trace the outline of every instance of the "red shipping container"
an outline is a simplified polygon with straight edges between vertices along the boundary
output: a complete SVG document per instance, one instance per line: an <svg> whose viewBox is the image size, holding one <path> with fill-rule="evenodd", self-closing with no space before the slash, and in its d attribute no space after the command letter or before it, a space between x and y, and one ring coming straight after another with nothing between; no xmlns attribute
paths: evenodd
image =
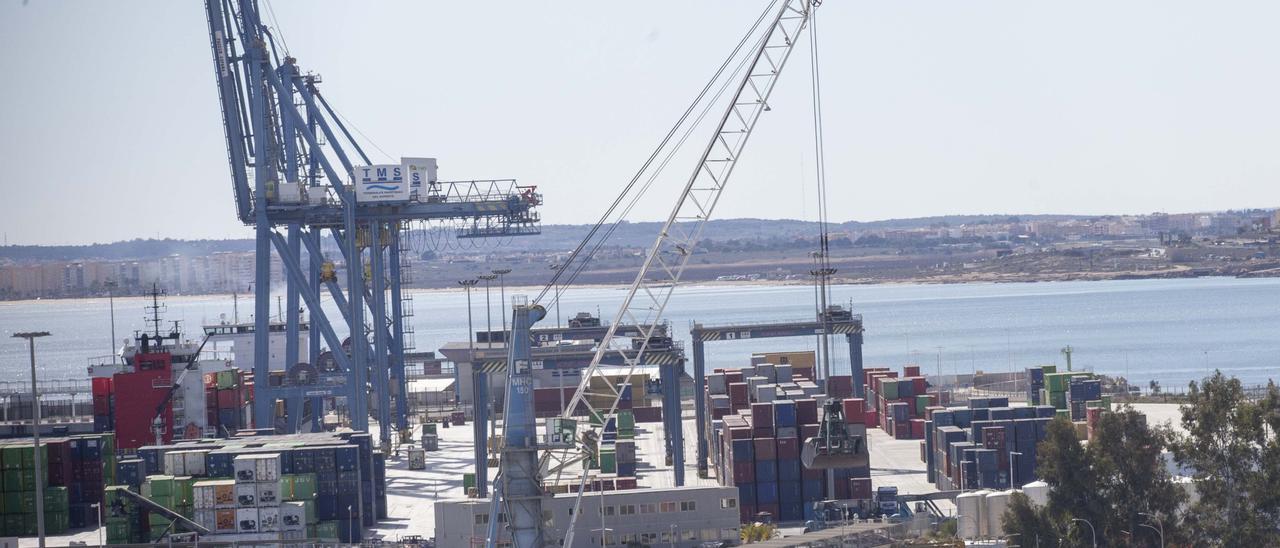
<svg viewBox="0 0 1280 548"><path fill-rule="evenodd" d="M802 463L801 470L801 474L802 480L825 480L825 470L820 469L812 469L804 467ZM824 482L824 489L825 487L825 481Z"/></svg>
<svg viewBox="0 0 1280 548"><path fill-rule="evenodd" d="M93 405L93 415L111 415L111 403L110 396L102 396L96 395L92 397Z"/></svg>
<svg viewBox="0 0 1280 548"><path fill-rule="evenodd" d="M828 396L836 398L845 398L853 396L852 379L849 375L834 375L827 378L826 391Z"/></svg>
<svg viewBox="0 0 1280 548"><path fill-rule="evenodd" d="M778 438L776 442L777 448L776 454L778 459L783 460L798 459L800 455L800 449L799 440L792 438Z"/></svg>
<svg viewBox="0 0 1280 548"><path fill-rule="evenodd" d="M755 482L755 468L754 461L746 461L744 462L734 462L732 477L735 486Z"/></svg>
<svg viewBox="0 0 1280 548"><path fill-rule="evenodd" d="M820 431L820 426L816 424L810 424L800 426L800 437L801 441L816 437Z"/></svg>
<svg viewBox="0 0 1280 548"><path fill-rule="evenodd" d="M927 383L925 377L919 376L915 376L912 380L913 393L917 395L924 395L927 390Z"/></svg>
<svg viewBox="0 0 1280 548"><path fill-rule="evenodd" d="M861 398L849 398L843 400L842 407L843 405L842 413L843 412L845 421L851 423L863 423L865 411L865 400Z"/></svg>
<svg viewBox="0 0 1280 548"><path fill-rule="evenodd" d="M93 377L91 383L91 392L93 396L110 396L113 391L113 385L112 378L108 377Z"/></svg>
<svg viewBox="0 0 1280 548"><path fill-rule="evenodd" d="M773 460L777 459L776 442L774 438L756 438L753 440L754 450L754 456L755 460Z"/></svg>
<svg viewBox="0 0 1280 548"><path fill-rule="evenodd" d="M618 490L637 489L637 480L634 478L618 478L614 481Z"/></svg>
<svg viewBox="0 0 1280 548"><path fill-rule="evenodd" d="M750 405L752 422L753 427L759 429L767 429L771 430L773 426L773 417L774 415L772 403L753 403Z"/></svg>
<svg viewBox="0 0 1280 548"><path fill-rule="evenodd" d="M910 424L911 439L923 439L925 432L925 420L921 419L911 419Z"/></svg>
<svg viewBox="0 0 1280 548"><path fill-rule="evenodd" d="M902 422L893 424L894 439L911 439L911 427L909 422Z"/></svg>
<svg viewBox="0 0 1280 548"><path fill-rule="evenodd" d="M879 422L879 411L872 409L866 411L864 415L864 424L869 428L874 428L878 426Z"/></svg>
<svg viewBox="0 0 1280 548"><path fill-rule="evenodd" d="M752 439L751 429L746 427L734 427L729 429L730 435L730 439Z"/></svg>
<svg viewBox="0 0 1280 548"><path fill-rule="evenodd" d="M903 373L903 377L916 377L920 376L920 367L917 365L910 365L904 366Z"/></svg>
<svg viewBox="0 0 1280 548"><path fill-rule="evenodd" d="M872 499L872 483L870 478L852 478L849 480L850 492L850 496L846 498L860 500Z"/></svg>
<svg viewBox="0 0 1280 548"><path fill-rule="evenodd" d="M662 418L662 411L661 407L636 407L632 410L637 423L652 423L661 422Z"/></svg>
<svg viewBox="0 0 1280 548"><path fill-rule="evenodd" d="M748 386L746 383L738 382L733 382L728 384L728 389L731 403L733 404L735 408L745 407L749 404L748 393Z"/></svg>
<svg viewBox="0 0 1280 548"><path fill-rule="evenodd" d="M743 383L744 376L741 370L727 370L725 372L726 382L731 384L734 383Z"/></svg>
<svg viewBox="0 0 1280 548"><path fill-rule="evenodd" d="M219 409L236 409L240 407L240 397L239 390L234 388L222 389L217 390L217 405Z"/></svg>
<svg viewBox="0 0 1280 548"><path fill-rule="evenodd" d="M852 495L851 483L847 481L837 481L835 484L835 494L834 498L838 500L854 498L850 495Z"/></svg>
<svg viewBox="0 0 1280 548"><path fill-rule="evenodd" d="M796 401L796 411L797 425L817 424L819 422L817 401L813 399L801 399Z"/></svg>

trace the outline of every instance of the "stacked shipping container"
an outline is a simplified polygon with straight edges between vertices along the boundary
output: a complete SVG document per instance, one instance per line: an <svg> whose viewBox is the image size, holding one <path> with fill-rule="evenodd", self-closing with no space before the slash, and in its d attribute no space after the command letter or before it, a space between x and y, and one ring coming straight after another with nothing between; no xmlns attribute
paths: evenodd
<svg viewBox="0 0 1280 548"><path fill-rule="evenodd" d="M154 474L143 480L143 494L215 532L208 540L283 540L305 538L359 542L363 526L370 526L386 514L385 460L381 452L373 451L369 435L360 433L320 433L279 436L259 436L220 440L200 440L164 446L149 446L138 449L138 459L121 466ZM150 542L160 537L169 521L126 502L108 516L108 542Z"/></svg>
<svg viewBox="0 0 1280 548"><path fill-rule="evenodd" d="M57 534L96 523L97 515L91 505L102 501L104 478L114 477L114 436L109 433L64 437L42 438L39 450L34 449L32 439L11 439L0 442L0 469L3 473L0 507L4 516L0 526L0 534L15 536L35 536L37 488L34 466L36 459L40 459L44 478L43 499L47 534Z"/></svg>
<svg viewBox="0 0 1280 548"><path fill-rule="evenodd" d="M707 377L706 396L712 435L711 454L720 484L737 486L739 491L739 509L742 521L750 521L759 513L767 513L782 521L795 521L812 518L812 502L833 499L871 499L870 467L849 468L832 470L834 492L827 492L826 471L805 468L799 460L804 440L819 433L819 402L829 396L844 399L852 395L852 380L849 376L832 377L826 382L828 394L808 377L796 375L798 370L786 364L757 363L752 367L736 371L717 370ZM858 412L846 420L859 435L866 436L860 400L847 399L846 407L858 407ZM805 375L811 375L813 368L803 368Z"/></svg>
<svg viewBox="0 0 1280 548"><path fill-rule="evenodd" d="M1047 423L1053 419L1056 410L1049 406L1009 407L1007 398L970 398L969 407L930 408L926 422L926 436L922 446L922 456L927 465L927 477L939 490L972 489L1009 489L1011 482L1016 488L1036 480L1035 464L1037 444L1044 439Z"/></svg>

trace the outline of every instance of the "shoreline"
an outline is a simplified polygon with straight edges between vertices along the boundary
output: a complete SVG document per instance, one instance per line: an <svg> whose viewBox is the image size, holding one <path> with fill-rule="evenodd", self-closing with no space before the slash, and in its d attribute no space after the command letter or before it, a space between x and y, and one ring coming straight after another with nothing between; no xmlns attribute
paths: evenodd
<svg viewBox="0 0 1280 548"><path fill-rule="evenodd" d="M1241 279L1280 278L1280 271L1266 271L1250 276L1219 274L1199 274L1189 268L1150 272L1065 272L1046 275L978 273L970 274L952 274L895 279L875 278L832 278L831 286L915 286L1048 283L1081 281L1087 282L1195 279L1214 278ZM704 280L683 282L683 287L769 287L812 286L812 282L804 280L762 280ZM0 306L38 303L46 301L107 300L107 295L63 296L5 300L0 300ZM253 293L169 293L165 297L198 298L224 298L240 295L252 304ZM581 283L561 288L563 292L572 289L628 289L628 284ZM465 291L458 287L407 287L403 291L417 293L460 293ZM507 291L540 291L545 287L538 285L508 285ZM126 302L137 299L149 299L148 295L116 295L114 299Z"/></svg>

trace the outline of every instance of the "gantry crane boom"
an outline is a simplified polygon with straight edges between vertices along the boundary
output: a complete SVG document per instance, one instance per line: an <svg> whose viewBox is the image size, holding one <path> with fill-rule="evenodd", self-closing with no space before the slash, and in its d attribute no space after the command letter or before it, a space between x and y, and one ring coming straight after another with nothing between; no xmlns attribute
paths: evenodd
<svg viewBox="0 0 1280 548"><path fill-rule="evenodd" d="M297 431L305 403L311 403L314 415L323 397L345 398L354 429L369 430L368 410L375 408L384 447L394 428L408 428L404 356L406 332L401 294L402 234L412 221L465 220L474 226L459 235L481 237L535 234L541 197L533 187L519 185L512 179L450 183L436 180L434 158L402 158L399 164L373 165L319 90L320 76L300 71L296 59L278 48L273 31L263 23L258 0L205 0L204 4L238 219L256 229L254 374L259 380L269 377L272 252L277 255L285 273L286 317L285 366L291 369L285 384L259 383L254 404L254 421L259 428L275 427L277 400L285 400L287 412L286 430ZM347 273L344 286L337 285L335 262L327 259L321 245L322 234L332 237ZM300 363L299 327L302 303L310 316L309 362ZM320 304L322 287L329 292L342 313L331 321ZM327 344L334 370L315 375L322 340ZM369 168L376 174L391 173L375 185L356 182L356 170ZM428 175L416 181L395 170L421 168ZM394 193L379 198L368 193L371 187ZM349 346L337 333L350 333Z"/></svg>
<svg viewBox="0 0 1280 548"><path fill-rule="evenodd" d="M631 285L588 367L584 370L577 390L562 412L567 420L581 404L592 414L608 415L616 412L623 384L628 384L661 323L663 313L674 290L678 285L706 222L710 219L761 114L769 109L769 100L781 73L817 5L818 0L779 0L776 12L744 62L745 70L711 137ZM615 384L607 378L593 379L602 359L610 353L617 353L626 371L622 383ZM642 330L635 345L622 345L614 338L620 325L636 325ZM544 538L540 521L537 533L513 534L513 543L519 548L543 548L535 543ZM563 544L575 547L576 523L581 511L581 492L580 487ZM530 511L541 502L526 497L520 500L504 500L509 517L513 508L528 503ZM526 347L531 344L528 336L513 330L512 360L517 354L516 346ZM499 473L503 475L524 462L518 463L503 452ZM532 409L522 409L510 404L507 408L508 421L514 415L532 415ZM611 404L598 408L591 404L588 396L603 396ZM499 498L508 496L500 489L495 489L493 511L497 512ZM602 383L606 392L592 392L592 380ZM491 526L488 545L496 546L496 529ZM497 523L498 515L490 515L490 524ZM565 457L561 463L571 461L575 457ZM601 436L587 436L599 440Z"/></svg>

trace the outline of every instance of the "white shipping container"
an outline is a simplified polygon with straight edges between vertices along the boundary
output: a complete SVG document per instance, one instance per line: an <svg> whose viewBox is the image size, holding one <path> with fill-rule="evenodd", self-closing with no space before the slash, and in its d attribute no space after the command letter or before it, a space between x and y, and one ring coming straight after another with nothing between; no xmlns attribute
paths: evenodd
<svg viewBox="0 0 1280 548"><path fill-rule="evenodd" d="M280 503L280 482L277 481L273 482L260 482L256 484L257 494L257 504L259 507L272 506L278 506Z"/></svg>
<svg viewBox="0 0 1280 548"><path fill-rule="evenodd" d="M280 529L284 531L304 531L306 526L306 514L305 503L301 502L285 502L280 507Z"/></svg>
<svg viewBox="0 0 1280 548"><path fill-rule="evenodd" d="M237 483L235 488L236 490L236 506L240 508L257 507L257 493L256 484L250 483Z"/></svg>
<svg viewBox="0 0 1280 548"><path fill-rule="evenodd" d="M257 455L241 455L235 457L233 461L234 479L239 482L251 482L256 481L257 473Z"/></svg>
<svg viewBox="0 0 1280 548"><path fill-rule="evenodd" d="M264 454L262 455L255 455L256 459L256 477L255 481L264 482L277 482L280 478L280 469L281 467L279 454Z"/></svg>
<svg viewBox="0 0 1280 548"><path fill-rule="evenodd" d="M259 523L259 530L265 532L278 531L280 527L280 513L278 507L258 507Z"/></svg>
<svg viewBox="0 0 1280 548"><path fill-rule="evenodd" d="M197 509L195 512L195 517L194 521L200 525L211 531L215 531L217 529L216 510L210 509Z"/></svg>
<svg viewBox="0 0 1280 548"><path fill-rule="evenodd" d="M236 517L237 531L244 533L254 533L259 531L259 516L257 508L240 508L236 510Z"/></svg>
<svg viewBox="0 0 1280 548"><path fill-rule="evenodd" d="M776 378L776 382L781 383L789 383L793 381L793 370L791 365L786 364L775 365Z"/></svg>
<svg viewBox="0 0 1280 548"><path fill-rule="evenodd" d="M185 472L181 475L196 476L204 476L206 473L206 458L209 451L197 450L183 452Z"/></svg>
<svg viewBox="0 0 1280 548"><path fill-rule="evenodd" d="M193 486L193 506L197 509L211 509L215 508L214 487L208 482L196 482Z"/></svg>

